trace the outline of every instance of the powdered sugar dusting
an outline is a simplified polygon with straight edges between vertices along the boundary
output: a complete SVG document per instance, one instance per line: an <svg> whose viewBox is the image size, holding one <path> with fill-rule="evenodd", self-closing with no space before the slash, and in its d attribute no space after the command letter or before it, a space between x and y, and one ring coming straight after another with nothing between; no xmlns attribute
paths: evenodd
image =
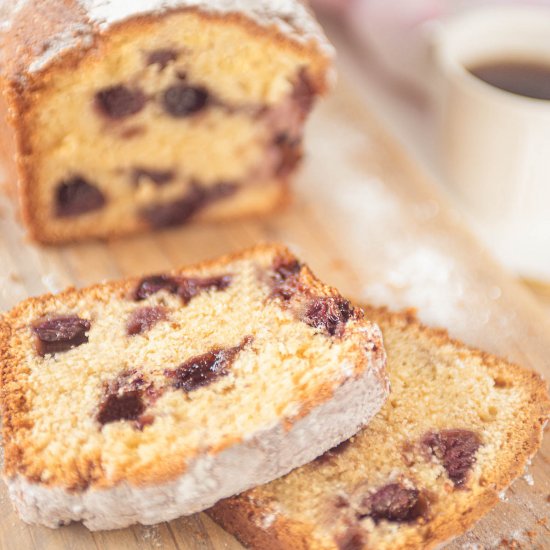
<svg viewBox="0 0 550 550"><path fill-rule="evenodd" d="M511 540L516 542L519 543L525 543L529 542L529 539L525 531L521 529L515 529L510 535Z"/></svg>
<svg viewBox="0 0 550 550"><path fill-rule="evenodd" d="M79 0L79 2L85 9L91 19L99 22L103 25L109 25L128 18L140 13L158 12L179 7L186 2L180 0L135 0L131 1L123 0Z"/></svg>
<svg viewBox="0 0 550 550"><path fill-rule="evenodd" d="M27 2L27 0L0 0L0 32L7 30L10 27L14 17L25 5Z"/></svg>
<svg viewBox="0 0 550 550"><path fill-rule="evenodd" d="M59 280L57 276L53 273L47 273L41 277L41 282L45 287L47 291L53 293L60 292L64 287L63 282Z"/></svg>
<svg viewBox="0 0 550 550"><path fill-rule="evenodd" d="M135 529L138 529L142 539L146 543L153 548L162 548L163 544L158 526L150 526L140 525Z"/></svg>
<svg viewBox="0 0 550 550"><path fill-rule="evenodd" d="M523 477L524 481L530 486L534 486L534 479L532 475L528 473L526 473Z"/></svg>
<svg viewBox="0 0 550 550"><path fill-rule="evenodd" d="M357 279L347 288L339 283L342 292L359 302L388 307L393 310L416 308L421 321L429 325L448 328L453 336L498 352L499 340L519 336L513 308L505 309L508 298L505 288L489 269L481 266L486 252L463 246L457 235L457 221L431 192L423 194L411 192L407 177L395 175L389 156L365 131L359 115L361 103L355 104L345 90L342 94L337 94L319 106L308 123L306 141L309 153L296 189L303 205L307 205L322 232L322 236L337 244L340 256L346 258ZM489 346L486 337L489 327L495 336L493 347ZM349 104L344 103L341 97L348 98ZM331 134L331 140L326 140L327 132Z"/></svg>
<svg viewBox="0 0 550 550"><path fill-rule="evenodd" d="M472 533L468 533L461 538L460 546L460 550L500 550L504 548L509 549L523 549L540 548L537 546L533 545L529 531L521 529L514 529L504 536L496 536L490 540L483 543L479 542Z"/></svg>
<svg viewBox="0 0 550 550"><path fill-rule="evenodd" d="M328 43L321 29L304 4L298 0L135 0L131 2L127 0L79 0L91 19L98 22L103 29L113 24L139 14L160 12L181 7L197 7L204 11L224 14L229 13L243 13L250 17L263 26L275 25L284 33L296 41L303 42L314 40L326 51L332 53L332 48Z"/></svg>
<svg viewBox="0 0 550 550"><path fill-rule="evenodd" d="M78 44L85 48L91 46L93 38L90 32L90 27L85 24L75 24L72 28L66 29L52 38L48 43L48 47L44 49L43 53L39 56L35 58L33 62L29 65L29 71L32 73L40 70L62 52L67 49L73 47Z"/></svg>
<svg viewBox="0 0 550 550"><path fill-rule="evenodd" d="M261 521L261 528L265 530L269 529L274 523L276 520L276 514L272 513L262 516Z"/></svg>
<svg viewBox="0 0 550 550"><path fill-rule="evenodd" d="M419 245L408 247L397 244L388 243L386 251L388 261L386 269L379 273L378 277L364 286L361 299L376 305L388 305L396 309L414 305L422 311L431 310L439 316L442 324L460 307L464 292L463 285L460 279L456 277L457 266L452 258L441 250L423 245ZM434 289L445 288L446 296L446 301L441 300L438 304L438 311L434 311Z"/></svg>
<svg viewBox="0 0 550 550"><path fill-rule="evenodd" d="M312 42L328 57L334 57L334 49L326 38L321 28L307 7L299 0L120 0L74 0L83 10L87 18L69 25L50 37L46 48L35 56L27 70L32 73L43 69L61 52L78 47L88 47L92 42L95 34L107 31L112 25L142 14L159 14L173 9L191 7L206 12L219 14L242 13L260 25L266 27L274 26L287 37L294 41L302 44ZM11 2L0 0L0 32L6 32L17 14L22 8L30 4L30 0L16 0L15 5Z"/></svg>

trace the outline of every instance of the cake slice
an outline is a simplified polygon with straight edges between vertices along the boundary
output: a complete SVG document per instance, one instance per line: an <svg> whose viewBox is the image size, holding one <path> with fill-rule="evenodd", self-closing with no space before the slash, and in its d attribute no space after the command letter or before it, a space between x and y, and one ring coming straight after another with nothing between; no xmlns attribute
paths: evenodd
<svg viewBox="0 0 550 550"><path fill-rule="evenodd" d="M135 523L151 524L202 510L218 500L281 476L351 436L380 409L388 393L383 344L379 329L333 289L321 283L283 247L266 245L229 257L169 273L101 285L27 300L3 317L0 326L0 373L5 459L4 476L14 503L23 520L53 527L81 519L89 529L119 528Z"/></svg>
<svg viewBox="0 0 550 550"><path fill-rule="evenodd" d="M10 129L19 176L17 193L30 235L40 242L53 243L89 237L106 237L185 223L193 219L218 220L268 212L285 201L289 181L302 156L302 128L316 97L328 90L332 79L331 65L334 52L311 13L301 0L139 0L23 0L4 10L0 27L2 88L8 106Z"/></svg>
<svg viewBox="0 0 550 550"><path fill-rule="evenodd" d="M388 357L388 371L393 391L382 410L364 430L311 463L267 485L219 503L208 513L249 548L265 550L371 550L429 549L464 532L498 502L498 494L523 473L526 465L540 445L543 427L550 413L550 404L546 387L538 375L449 339L445 332L422 327L411 315L366 309L368 317L375 320L382 330Z"/></svg>

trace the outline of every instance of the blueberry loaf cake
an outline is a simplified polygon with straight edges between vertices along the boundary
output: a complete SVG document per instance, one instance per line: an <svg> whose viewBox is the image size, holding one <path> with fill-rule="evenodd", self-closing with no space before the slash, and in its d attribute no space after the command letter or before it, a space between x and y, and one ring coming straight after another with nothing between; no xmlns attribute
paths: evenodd
<svg viewBox="0 0 550 550"><path fill-rule="evenodd" d="M392 392L382 410L364 430L307 465L272 483L219 503L208 513L250 548L265 550L367 550L430 549L463 532L498 502L498 493L524 472L525 465L540 445L543 427L550 413L550 404L545 386L538 375L450 340L445 332L423 328L411 316L367 309L367 315L379 324L385 341Z"/></svg>
<svg viewBox="0 0 550 550"><path fill-rule="evenodd" d="M332 48L302 0L22 0L7 8L0 33L3 95L8 108L9 130L16 145L15 160L18 172L17 192L23 217L34 240L51 243L90 237L108 237L147 229L182 224L192 219L218 220L267 212L285 201L289 179L302 157L302 127L316 97L330 87Z"/></svg>
<svg viewBox="0 0 550 550"><path fill-rule="evenodd" d="M379 329L333 289L322 284L283 247L263 246L231 257L166 274L106 284L28 300L4 316L0 326L1 379L6 482L18 512L24 520L53 527L82 519L89 529L118 528L137 522L152 524L209 507L219 499L269 481L313 459L358 431L381 407L388 393L384 350Z"/></svg>

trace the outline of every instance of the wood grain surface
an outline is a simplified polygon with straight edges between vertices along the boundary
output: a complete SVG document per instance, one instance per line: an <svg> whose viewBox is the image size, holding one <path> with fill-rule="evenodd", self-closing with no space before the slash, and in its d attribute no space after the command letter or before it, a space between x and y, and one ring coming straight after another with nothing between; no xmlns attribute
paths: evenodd
<svg viewBox="0 0 550 550"><path fill-rule="evenodd" d="M390 305L393 309L415 306L421 319L429 325L446 327L453 336L548 375L550 371L550 324L548 316L523 286L491 260L490 252L482 248L445 204L435 187L375 121L344 63L340 84L334 96L318 107L307 130L308 157L297 183L295 201L286 211L265 219L235 222L219 226L190 227L106 243L90 243L45 250L26 242L6 198L0 204L0 309L5 310L27 296L58 290L69 285L81 286L126 275L157 272L267 240L283 241L293 247L318 275L356 301ZM182 549L238 549L242 546L202 514L151 527L137 526L120 531L91 533L78 524L56 530L24 525L14 514L4 485L0 488L0 546L1 550ZM547 548L550 537L550 437L533 462L528 475L516 482L496 509L467 534L450 544L447 548Z"/></svg>

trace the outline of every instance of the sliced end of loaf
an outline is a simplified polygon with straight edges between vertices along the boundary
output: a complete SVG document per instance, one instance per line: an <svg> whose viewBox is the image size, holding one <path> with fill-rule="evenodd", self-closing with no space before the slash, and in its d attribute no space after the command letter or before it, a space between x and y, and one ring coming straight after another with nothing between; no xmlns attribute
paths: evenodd
<svg viewBox="0 0 550 550"><path fill-rule="evenodd" d="M281 197L302 156L302 128L316 97L328 89L331 58L314 42L297 42L274 27L261 26L244 14L215 14L196 8L144 15L126 20L93 37L92 46L65 51L42 70L25 76L25 85L15 79L7 89L18 146L19 192L23 214L33 238L47 244L88 237L110 237L137 231L183 224L195 219L223 219L268 212L281 204Z"/></svg>
<svg viewBox="0 0 550 550"><path fill-rule="evenodd" d="M325 550L431 548L462 533L497 503L499 493L524 472L525 467L540 445L544 426L550 414L550 403L546 386L538 375L490 355L467 347L449 338L446 332L427 328L419 324L411 313L393 314L383 310L366 308L367 315L378 323L384 335L392 393L380 413L346 445L341 446L317 460L272 483L219 503L208 514L250 548L277 550L285 548ZM462 464L452 462L462 455Z"/></svg>
<svg viewBox="0 0 550 550"><path fill-rule="evenodd" d="M270 480L318 456L328 448L351 436L379 410L388 393L383 344L379 330L332 288L323 284L284 247L265 245L240 254L158 276L106 284L27 300L4 317L0 325L0 351L6 479L23 518L50 525L83 518L90 528L112 528L136 522L156 522L198 511L229 495ZM53 330L71 331L69 340L47 340ZM103 512L120 505L120 514ZM158 506L149 504L152 498L160 498Z"/></svg>

